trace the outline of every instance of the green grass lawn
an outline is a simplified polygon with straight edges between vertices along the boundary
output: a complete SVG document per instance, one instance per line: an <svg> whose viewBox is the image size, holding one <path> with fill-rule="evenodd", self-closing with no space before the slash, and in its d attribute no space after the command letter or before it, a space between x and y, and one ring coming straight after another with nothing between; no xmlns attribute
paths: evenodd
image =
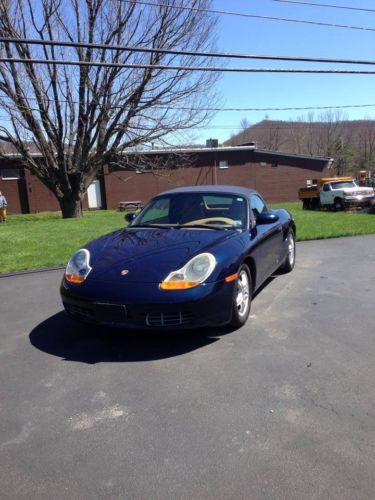
<svg viewBox="0 0 375 500"><path fill-rule="evenodd" d="M54 267L65 266L71 254L92 239L125 226L124 212L108 211L85 212L83 219L62 219L60 213L49 212L37 214L9 216L6 224L0 224L0 273ZM375 234L375 215L371 215L358 213L306 211L302 210L301 203L287 203L273 206L274 208L281 207L287 208L292 214L296 222L297 230L297 241L369 234Z"/></svg>
<svg viewBox="0 0 375 500"><path fill-rule="evenodd" d="M7 222L0 224L0 273L30 269L37 269L61 266L65 266L72 253L91 240L112 231L125 226L124 212L108 211L85 212L82 219L62 219L59 212L48 212L36 214L18 215L9 216Z"/></svg>
<svg viewBox="0 0 375 500"><path fill-rule="evenodd" d="M274 208L285 208L291 212L296 223L297 235L297 240L299 241L331 238L370 234L375 234L375 214L371 214L356 212L338 212L318 211L302 210L302 203L294 202L275 205L271 206Z"/></svg>

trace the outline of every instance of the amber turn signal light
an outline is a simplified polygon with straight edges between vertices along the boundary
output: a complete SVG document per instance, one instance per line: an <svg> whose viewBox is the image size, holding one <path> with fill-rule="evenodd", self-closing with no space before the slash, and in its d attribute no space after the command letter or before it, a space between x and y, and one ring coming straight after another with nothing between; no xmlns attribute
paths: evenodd
<svg viewBox="0 0 375 500"><path fill-rule="evenodd" d="M195 287L199 285L199 282L193 281L165 281L160 284L160 288L164 290L180 290L187 289Z"/></svg>
<svg viewBox="0 0 375 500"><path fill-rule="evenodd" d="M231 275L230 275L225 278L226 283L227 282L230 282L236 280L238 277L238 273L236 273Z"/></svg>
<svg viewBox="0 0 375 500"><path fill-rule="evenodd" d="M72 274L65 274L65 277L66 281L67 281L74 284L82 284L85 278L84 276L79 276Z"/></svg>

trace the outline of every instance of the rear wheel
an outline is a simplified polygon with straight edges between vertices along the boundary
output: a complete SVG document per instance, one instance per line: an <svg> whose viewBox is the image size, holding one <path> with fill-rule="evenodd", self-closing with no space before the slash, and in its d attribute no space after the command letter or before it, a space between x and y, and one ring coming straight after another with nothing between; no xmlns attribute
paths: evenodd
<svg viewBox="0 0 375 500"><path fill-rule="evenodd" d="M247 265L243 263L238 272L238 276L235 283L235 288L233 298L231 327L238 328L246 323L250 312L252 291L252 284L250 271Z"/></svg>
<svg viewBox="0 0 375 500"><path fill-rule="evenodd" d="M287 256L284 262L280 267L279 270L284 273L291 272L294 267L295 263L295 255L296 251L295 246L295 237L294 232L291 228L288 233L287 240Z"/></svg>
<svg viewBox="0 0 375 500"><path fill-rule="evenodd" d="M311 201L311 209L314 210L319 210L320 208L320 199L318 198L312 198Z"/></svg>

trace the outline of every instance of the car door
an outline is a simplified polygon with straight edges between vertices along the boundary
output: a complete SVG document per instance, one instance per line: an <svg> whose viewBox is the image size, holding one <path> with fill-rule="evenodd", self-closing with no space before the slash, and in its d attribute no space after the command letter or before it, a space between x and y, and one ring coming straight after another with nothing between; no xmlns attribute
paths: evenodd
<svg viewBox="0 0 375 500"><path fill-rule="evenodd" d="M329 183L325 183L320 190L320 200L322 205L332 204L333 202L333 194L331 190L331 187Z"/></svg>
<svg viewBox="0 0 375 500"><path fill-rule="evenodd" d="M256 285L257 287L267 279L278 267L285 256L281 254L283 247L283 234L282 227L279 221L269 224L257 224L257 219L259 214L269 211L263 199L258 194L252 194L250 200L251 233L251 237L253 244L252 254L255 260L257 272L257 279Z"/></svg>

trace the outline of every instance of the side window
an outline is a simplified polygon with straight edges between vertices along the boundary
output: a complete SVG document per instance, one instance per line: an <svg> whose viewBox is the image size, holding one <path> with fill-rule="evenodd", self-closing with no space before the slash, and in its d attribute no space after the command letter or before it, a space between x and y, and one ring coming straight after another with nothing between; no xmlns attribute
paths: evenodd
<svg viewBox="0 0 375 500"><path fill-rule="evenodd" d="M219 163L219 168L222 169L227 169L229 168L228 161L229 160L220 160Z"/></svg>
<svg viewBox="0 0 375 500"><path fill-rule="evenodd" d="M324 184L323 189L323 191L330 191L330 189L329 184Z"/></svg>
<svg viewBox="0 0 375 500"><path fill-rule="evenodd" d="M252 210L255 217L256 218L259 214L267 211L267 206L266 206L264 201L257 195L252 195L251 198L251 210Z"/></svg>
<svg viewBox="0 0 375 500"><path fill-rule="evenodd" d="M149 222L168 222L168 217L170 202L170 200L166 198L160 198L155 201L152 206L151 205L144 215L140 220L142 223Z"/></svg>

